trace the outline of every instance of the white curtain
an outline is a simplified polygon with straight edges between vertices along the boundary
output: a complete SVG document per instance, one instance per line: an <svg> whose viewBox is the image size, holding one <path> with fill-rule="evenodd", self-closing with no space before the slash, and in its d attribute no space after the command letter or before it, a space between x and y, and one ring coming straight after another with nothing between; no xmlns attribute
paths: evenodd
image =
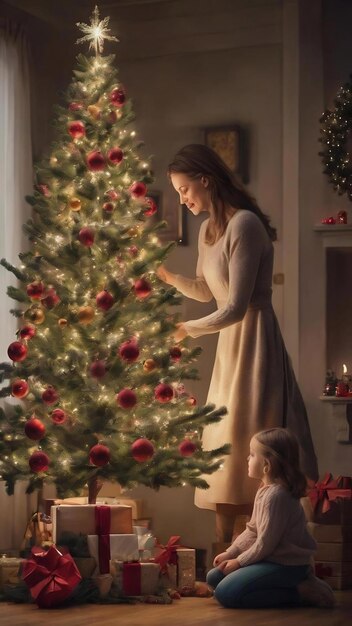
<svg viewBox="0 0 352 626"><path fill-rule="evenodd" d="M20 27L9 22L2 22L0 26L0 258L4 257L15 265L19 265L18 253L26 249L26 244L22 234L22 225L30 215L30 207L25 203L24 196L32 191L32 160L30 110L29 63L28 47L25 36ZM31 513L36 507L36 496L25 496L25 483L16 484L15 495L10 497L5 493L5 484L0 480L0 552L19 549L27 520ZM7 286L16 284L16 278L0 265L0 361L8 361L7 346L16 339L15 335L17 321L8 311L17 304L6 295Z"/></svg>

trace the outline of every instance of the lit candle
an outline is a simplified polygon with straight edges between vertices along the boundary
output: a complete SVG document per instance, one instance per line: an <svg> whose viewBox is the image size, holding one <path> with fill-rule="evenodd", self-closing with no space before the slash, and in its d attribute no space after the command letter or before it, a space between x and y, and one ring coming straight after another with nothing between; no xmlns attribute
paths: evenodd
<svg viewBox="0 0 352 626"><path fill-rule="evenodd" d="M352 376L347 374L347 367L344 363L343 365L343 369L342 382L343 382L348 385L349 389L351 386L352 380Z"/></svg>

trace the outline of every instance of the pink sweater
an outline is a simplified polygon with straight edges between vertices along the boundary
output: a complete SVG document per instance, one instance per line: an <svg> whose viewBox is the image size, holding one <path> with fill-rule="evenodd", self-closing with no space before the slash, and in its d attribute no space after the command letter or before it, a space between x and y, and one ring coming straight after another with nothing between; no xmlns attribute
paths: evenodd
<svg viewBox="0 0 352 626"><path fill-rule="evenodd" d="M259 489L255 498L253 513L250 521L246 526L246 530L238 536L228 549L229 558L236 558L242 567L265 560L286 565L308 565L316 549L316 542L307 530L305 515L299 500L295 498L281 485L273 484Z"/></svg>

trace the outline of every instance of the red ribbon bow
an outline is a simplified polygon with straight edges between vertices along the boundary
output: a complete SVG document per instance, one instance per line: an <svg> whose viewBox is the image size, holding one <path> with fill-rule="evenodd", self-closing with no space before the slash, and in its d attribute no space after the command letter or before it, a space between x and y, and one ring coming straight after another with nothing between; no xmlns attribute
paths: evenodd
<svg viewBox="0 0 352 626"><path fill-rule="evenodd" d="M111 511L110 506L95 506L95 517L96 533L98 537L99 570L102 575L110 572L110 539L111 517Z"/></svg>
<svg viewBox="0 0 352 626"><path fill-rule="evenodd" d="M182 546L177 542L180 540L180 536L171 536L166 545L158 544L155 547L161 549L161 552L155 557L154 561L159 563L162 574L167 571L167 564L177 564L177 555L176 550Z"/></svg>
<svg viewBox="0 0 352 626"><path fill-rule="evenodd" d="M23 578L31 592L32 597L40 608L49 608L58 606L64 602L71 594L81 580L81 576L70 554L62 554L53 544L47 551L43 551L41 547L32 547L32 557L24 562L22 573Z"/></svg>
<svg viewBox="0 0 352 626"><path fill-rule="evenodd" d="M331 507L331 503L339 499L352 499L352 478L348 477L340 476L334 479L331 473L326 473L322 481L316 483L313 488L309 489L308 494L312 504L313 510L316 511L319 503L322 503L321 512L324 513L328 511Z"/></svg>

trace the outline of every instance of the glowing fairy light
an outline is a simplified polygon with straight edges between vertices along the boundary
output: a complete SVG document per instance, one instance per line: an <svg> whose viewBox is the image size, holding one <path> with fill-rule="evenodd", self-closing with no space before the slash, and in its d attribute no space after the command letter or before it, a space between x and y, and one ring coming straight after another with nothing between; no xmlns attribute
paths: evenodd
<svg viewBox="0 0 352 626"><path fill-rule="evenodd" d="M99 19L99 10L96 5L89 23L90 25L78 22L76 25L84 34L84 36L78 39L76 43L81 43L90 42L89 49L94 49L96 56L103 53L104 40L114 41L118 42L117 38L109 34L111 29L107 28L110 19L108 16L102 20Z"/></svg>

